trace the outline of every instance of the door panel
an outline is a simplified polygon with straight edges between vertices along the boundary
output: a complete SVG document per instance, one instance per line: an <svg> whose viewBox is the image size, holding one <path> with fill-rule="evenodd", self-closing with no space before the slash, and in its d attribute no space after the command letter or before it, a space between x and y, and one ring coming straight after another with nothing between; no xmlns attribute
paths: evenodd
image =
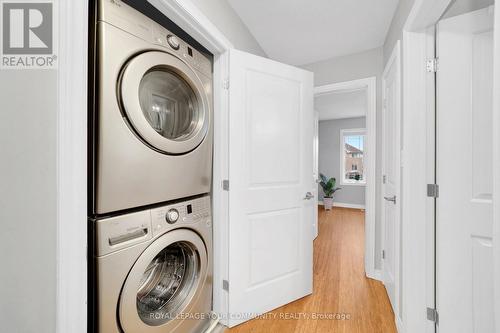
<svg viewBox="0 0 500 333"><path fill-rule="evenodd" d="M400 229L400 146L400 114L401 110L400 97L400 47L398 42L391 57L384 71L383 78L383 87L384 106L382 114L382 162L383 178L382 191L384 199L382 212L383 218L383 248L384 252L383 265L383 280L395 314L398 315L399 303L399 290L398 283L399 279L400 255L399 251Z"/></svg>
<svg viewBox="0 0 500 333"><path fill-rule="evenodd" d="M493 16L491 11L487 8L441 21L438 26L438 46L439 68L437 75L437 179L440 186L440 195L437 201L437 303L439 318L438 332L494 332L493 300L492 213L493 144L492 128L493 76Z"/></svg>
<svg viewBox="0 0 500 333"><path fill-rule="evenodd" d="M312 231L314 200L304 200L305 194L312 191L313 159L312 145L313 137L313 113L312 74L303 70L232 49L230 53L230 125L229 172L230 176L229 209L230 230L229 247L229 325L233 326L247 320L251 317L268 311L304 296L312 292Z"/></svg>

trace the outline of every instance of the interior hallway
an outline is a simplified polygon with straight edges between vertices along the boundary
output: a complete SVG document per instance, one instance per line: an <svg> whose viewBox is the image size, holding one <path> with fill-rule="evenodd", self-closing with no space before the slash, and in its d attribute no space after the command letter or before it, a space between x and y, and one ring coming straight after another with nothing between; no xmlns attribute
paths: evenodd
<svg viewBox="0 0 500 333"><path fill-rule="evenodd" d="M276 319L255 319L226 331L232 333L290 332L313 333L337 332L354 333L360 332L367 333L389 333L396 332L393 313L383 283L364 277L364 212L352 209L336 208L328 212L319 207L319 236L314 242L314 293L311 295L272 311L271 314L276 314ZM350 315L350 320L323 320L279 319L280 314L287 313L336 313Z"/></svg>

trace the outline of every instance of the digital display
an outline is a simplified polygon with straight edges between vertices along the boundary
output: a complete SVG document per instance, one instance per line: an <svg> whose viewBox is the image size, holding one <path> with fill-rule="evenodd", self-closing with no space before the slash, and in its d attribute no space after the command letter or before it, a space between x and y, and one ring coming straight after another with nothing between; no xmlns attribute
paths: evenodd
<svg viewBox="0 0 500 333"><path fill-rule="evenodd" d="M188 52L189 56L193 57L191 56L193 56L193 52L191 48L189 46L188 48Z"/></svg>
<svg viewBox="0 0 500 333"><path fill-rule="evenodd" d="M192 212L192 205L190 204L188 205L187 206L187 214L191 214Z"/></svg>

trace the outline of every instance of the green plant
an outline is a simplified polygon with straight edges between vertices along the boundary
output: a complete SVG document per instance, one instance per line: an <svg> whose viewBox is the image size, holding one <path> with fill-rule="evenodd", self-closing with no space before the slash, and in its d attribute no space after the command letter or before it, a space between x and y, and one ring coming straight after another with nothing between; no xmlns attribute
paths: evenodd
<svg viewBox="0 0 500 333"><path fill-rule="evenodd" d="M324 174L320 173L320 183L319 183L323 190L325 199L326 198L333 198L334 193L336 192L342 188L335 187L336 185L336 179L332 177L333 178L327 179L327 178Z"/></svg>

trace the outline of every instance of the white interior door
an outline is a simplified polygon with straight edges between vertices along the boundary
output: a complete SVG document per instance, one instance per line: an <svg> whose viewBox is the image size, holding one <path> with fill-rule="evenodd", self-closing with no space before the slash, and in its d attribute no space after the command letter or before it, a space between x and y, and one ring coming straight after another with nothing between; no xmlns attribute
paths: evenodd
<svg viewBox="0 0 500 333"><path fill-rule="evenodd" d="M493 71L493 9L487 8L441 21L438 25L438 50L439 65L437 77L437 176L440 192L437 202L436 256L437 268L437 307L439 314L438 331L454 333L494 332L493 296L492 217L493 141L492 131Z"/></svg>
<svg viewBox="0 0 500 333"><path fill-rule="evenodd" d="M229 202L229 291L228 304L230 317L228 323L231 327L247 320L252 316L266 312L312 293L312 224L315 206L311 195L314 189L311 179L313 172L313 74L303 70L239 51L230 50L230 120L229 169L230 179Z"/></svg>
<svg viewBox="0 0 500 333"><path fill-rule="evenodd" d="M318 191L319 169L319 111L315 110L314 112L313 129L313 136L314 134L313 143L313 186L314 202L316 209L314 210L313 229L313 238L317 238L319 230L318 221Z"/></svg>
<svg viewBox="0 0 500 333"><path fill-rule="evenodd" d="M383 199L382 204L383 230L382 234L383 252L383 281L395 314L398 315L399 293L399 260L400 256L399 252L400 226L400 170L401 166L400 159L400 114L401 110L400 93L400 44L398 42L387 64L382 77L383 89L382 136L382 170L383 174L382 189Z"/></svg>

